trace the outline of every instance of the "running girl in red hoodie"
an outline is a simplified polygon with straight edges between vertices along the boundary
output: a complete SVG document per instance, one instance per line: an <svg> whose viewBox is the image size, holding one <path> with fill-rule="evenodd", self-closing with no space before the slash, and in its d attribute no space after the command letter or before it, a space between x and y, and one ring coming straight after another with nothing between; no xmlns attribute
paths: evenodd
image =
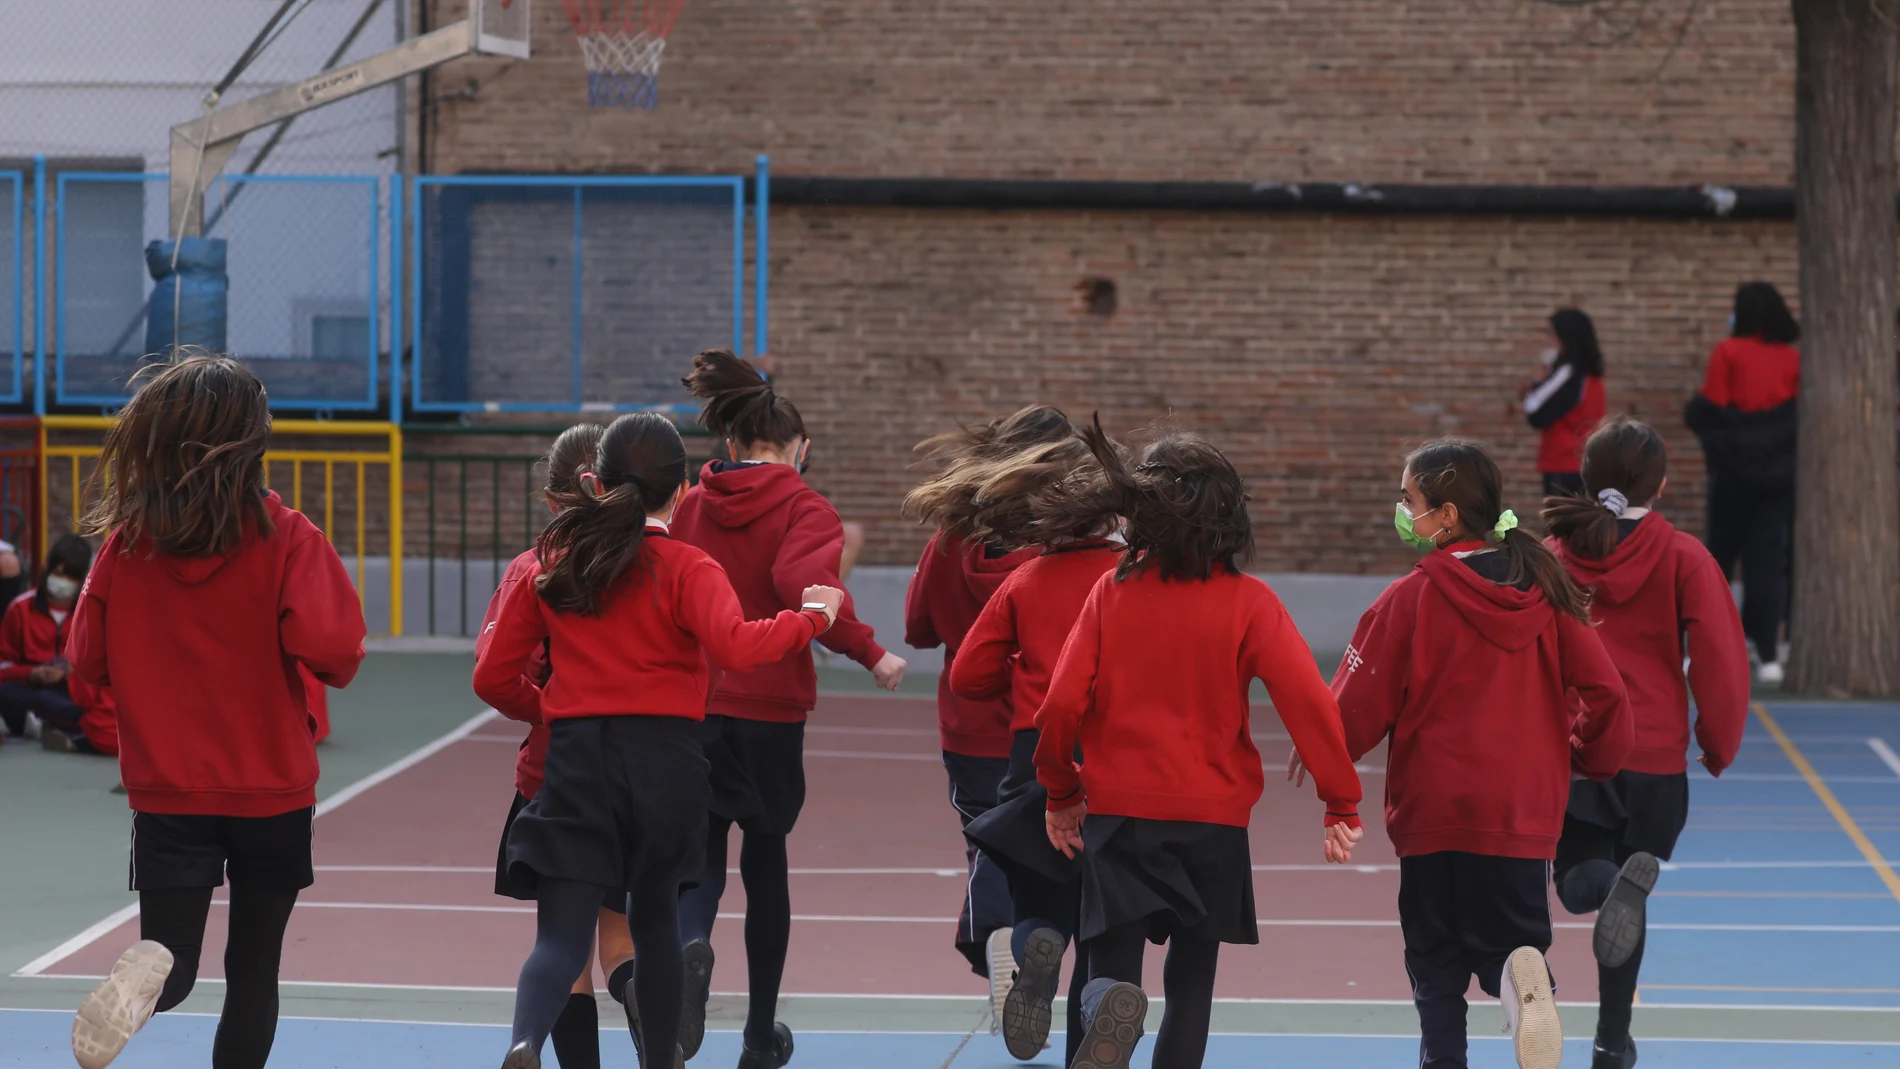
<svg viewBox="0 0 1900 1069"><path fill-rule="evenodd" d="M1445 438L1420 447L1407 458L1394 519L1403 542L1426 554L1410 574L1394 582L1364 614L1332 683L1354 761L1388 739L1385 820L1400 861L1399 911L1408 970L1421 1023L1421 1066L1430 1069L1466 1065L1466 992L1474 972L1484 992L1498 997L1502 981L1520 1067L1556 1069L1563 1038L1543 954L1552 942L1547 885L1573 772L1602 780L1617 772L1633 739L1622 680L1588 621L1588 600L1551 553L1502 506L1499 469L1478 444Z"/></svg>
<svg viewBox="0 0 1900 1069"><path fill-rule="evenodd" d="M628 998L626 987L633 971L633 948L625 917L625 893L616 887L602 904L597 924L598 956L610 996L621 1004L638 1054L643 1050L636 1003ZM592 469L604 426L585 422L566 429L553 443L546 458L547 477L542 496L555 514L582 502L578 474ZM599 1069L598 1013L590 966L584 968L550 1034L560 1065L577 1069ZM496 893L516 900L535 901L535 888L518 883L507 870L508 835L516 818L541 787L549 735L549 727L536 721L523 741L516 763L516 793L502 831L495 883ZM482 656L506 593L537 566L536 550L532 547L512 560L487 608L475 646L476 657ZM527 682L545 688L550 672L545 643L531 659Z"/></svg>
<svg viewBox="0 0 1900 1069"><path fill-rule="evenodd" d="M743 831L739 867L746 894L745 940L750 998L740 1069L775 1069L790 1060L791 1030L774 1019L791 926L787 840L804 802L803 727L818 695L810 647L801 645L762 665L727 671L716 680L699 736L711 768L712 798L703 865L694 887L683 895L680 910L688 990L680 1044L690 1059L701 1046L714 957L710 938L726 882L729 831L735 822ZM725 350L698 354L684 384L705 401L699 422L726 444L734 460L708 463L675 518L675 537L702 550L727 571L747 619L761 619L800 604L803 588L812 585L837 586L844 532L836 508L801 479L811 444L797 409L776 394L753 366ZM870 670L880 688L895 690L907 665L876 642L872 629L857 619L847 593L836 623L820 641Z"/></svg>
<svg viewBox="0 0 1900 1069"><path fill-rule="evenodd" d="M917 650L943 646L945 653L937 697L942 758L949 782L949 799L963 826L995 806L1008 766L1012 737L1008 697L975 702L958 697L950 688L951 670L967 632L1004 578L1040 552L1038 547L1013 548L971 540L979 515L971 473L983 464L1030 446L1060 440L1074 433L1065 415L1049 406L1032 406L978 428L963 428L928 439L917 448L942 469L906 496L905 511L937 527L922 553L906 593L906 643ZM991 985L992 1034L999 1034L1004 1004L1016 965L1009 945L1013 915L1006 877L994 861L966 840L967 877L955 942L978 975L987 977Z"/></svg>
<svg viewBox="0 0 1900 1069"><path fill-rule="evenodd" d="M283 935L299 891L312 884L312 829L318 762L302 667L331 687L349 684L364 654L365 627L357 592L324 533L265 489L262 460L272 425L264 387L243 365L224 357L192 356L163 368L133 396L106 435L85 527L105 538L70 623L67 649L75 676L95 686L111 686L118 706L121 774L133 812L131 888L139 893L141 940L128 950L80 1008L73 1030L74 1055L85 1069L108 1065L153 1012L177 1006L194 985L213 889L230 877L225 1001L212 1054L217 1069L262 1069L273 1043L278 1010L277 980Z"/></svg>
<svg viewBox="0 0 1900 1069"><path fill-rule="evenodd" d="M1686 821L1689 797L1685 754L1690 741L1689 687L1695 692L1694 733L1703 764L1717 777L1733 761L1742 738L1749 707L1749 662L1739 614L1722 569L1700 541L1677 530L1652 508L1667 482L1665 444L1649 425L1616 416L1589 437L1581 464L1585 496L1548 498L1543 515L1552 536L1549 543L1577 583L1589 590L1598 635L1625 682L1634 728L1634 747L1614 778L1573 781L1555 862L1555 886L1560 900L1572 913L1598 912L1594 939L1600 1003L1592 1069L1626 1069L1637 1060L1629 1027L1644 943L1646 900ZM1689 656L1687 687L1681 663Z"/></svg>
<svg viewBox="0 0 1900 1069"><path fill-rule="evenodd" d="M1046 794L1037 782L1034 756L1040 737L1033 717L1042 704L1064 644L1094 583L1120 561L1124 545L1108 536L1114 521L1095 515L1071 524L1038 524L1031 496L1094 464L1087 442L1072 431L1062 440L979 465L972 475L977 513L973 535L979 540L1007 545L1035 544L1041 553L1005 578L968 632L951 669L952 692L967 700L1009 699L1013 739L1008 772L999 788L999 804L967 827L966 836L1005 869L1012 901L1011 958L1017 969L1004 999L1001 1030L1010 1054L1024 1061L1038 1056L1047 1040L1063 954L1076 937L1080 896L1077 866L1049 846L1043 824ZM1083 1036L1077 991L1089 972L1079 947L1072 966L1066 1042L1072 1059Z"/></svg>
<svg viewBox="0 0 1900 1069"><path fill-rule="evenodd" d="M1047 791L1046 838L1082 865L1080 930L1091 977L1079 996L1086 1032L1070 1069L1128 1069L1148 1004L1140 985L1145 943L1169 943L1164 975L1166 1008L1151 1060L1157 1068L1199 1069L1205 1053L1220 943L1258 943L1247 826L1265 778L1250 732L1249 686L1261 679L1297 748L1310 761L1325 808L1323 857L1342 864L1359 838L1360 783L1346 752L1336 707L1297 628L1269 587L1240 570L1252 554L1253 536L1242 479L1227 458L1198 435L1176 431L1159 436L1132 465L1109 442L1097 421L1084 432L1100 473L1084 472L1037 503L1044 522L1074 526L1123 516L1128 549L1114 570L1093 584L1035 719L1042 735L1034 756L1040 782Z"/></svg>
<svg viewBox="0 0 1900 1069"><path fill-rule="evenodd" d="M834 588L813 585L801 591L801 606L749 623L722 568L702 551L670 537L667 526L686 491L685 449L676 427L655 413L620 416L602 435L593 470L580 475L584 500L558 514L538 541L539 562L508 591L473 676L476 694L511 718L550 725L544 783L515 820L508 844L509 878L537 889L537 941L518 983L513 1042L503 1069L539 1069L539 1051L590 956L600 904L615 890L627 891L627 918L636 950L633 989L648 1051L675 1051L681 1022L683 968L677 916L680 890L702 870L710 789L697 727L705 715L710 663L738 672L769 664L805 647L835 619L844 595ZM544 642L554 670L543 689L527 677Z"/></svg>

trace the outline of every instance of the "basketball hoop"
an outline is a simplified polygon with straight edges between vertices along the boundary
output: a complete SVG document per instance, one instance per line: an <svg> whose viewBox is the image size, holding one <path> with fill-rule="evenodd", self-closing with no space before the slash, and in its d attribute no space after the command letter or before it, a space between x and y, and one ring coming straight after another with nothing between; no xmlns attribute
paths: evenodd
<svg viewBox="0 0 1900 1069"><path fill-rule="evenodd" d="M588 75L588 102L591 107L636 107L649 110L657 103L657 79L667 39L685 0L563 0L563 5L579 42Z"/></svg>

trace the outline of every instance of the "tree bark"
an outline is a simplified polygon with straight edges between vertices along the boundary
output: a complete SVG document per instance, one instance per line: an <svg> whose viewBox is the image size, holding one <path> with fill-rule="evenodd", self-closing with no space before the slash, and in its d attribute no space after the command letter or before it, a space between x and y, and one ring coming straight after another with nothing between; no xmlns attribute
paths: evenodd
<svg viewBox="0 0 1900 1069"><path fill-rule="evenodd" d="M1900 694L1900 486L1896 477L1895 315L1896 181L1895 151L1896 79L1900 74L1900 6L1892 0L1791 0L1796 34L1796 192L1801 318L1803 329L1792 642L1788 684L1794 692L1840 696Z"/></svg>

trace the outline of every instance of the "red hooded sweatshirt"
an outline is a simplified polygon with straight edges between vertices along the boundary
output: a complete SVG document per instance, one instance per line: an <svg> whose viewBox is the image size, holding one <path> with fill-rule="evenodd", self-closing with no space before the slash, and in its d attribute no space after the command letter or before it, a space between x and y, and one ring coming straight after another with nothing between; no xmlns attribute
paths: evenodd
<svg viewBox="0 0 1900 1069"><path fill-rule="evenodd" d="M532 727L520 747L515 768L515 782L518 792L531 800L544 781L544 769L549 740L549 728L538 721L530 721ZM525 577L538 573L537 551L531 548L511 561L487 607L475 645L475 655L479 661L487 648L504 600L509 591ZM545 688L551 671L545 642L531 655L523 682L538 688Z"/></svg>
<svg viewBox="0 0 1900 1069"><path fill-rule="evenodd" d="M908 588L906 598L906 643L917 650L944 646L944 666L938 681L938 705L941 748L946 752L975 757L1006 758L1011 750L1011 709L1007 698L981 701L958 697L950 687L952 666L970 628L1006 576L1039 553L1034 547L992 557L987 546L966 544L955 535L934 534L924 550Z"/></svg>
<svg viewBox="0 0 1900 1069"><path fill-rule="evenodd" d="M1662 515L1653 512L1643 516L1609 556L1599 561L1577 556L1555 538L1548 542L1579 584L1593 590L1592 613L1598 637L1621 674L1633 717L1635 746L1621 767L1632 771L1661 775L1685 772L1690 730L1688 692L1681 664L1685 651L1690 658L1688 682L1696 696L1695 736L1710 772L1717 776L1735 760L1749 711L1749 666L1742 628L1730 587L1719 566L1698 539L1676 530Z"/></svg>
<svg viewBox="0 0 1900 1069"><path fill-rule="evenodd" d="M540 572L538 564L528 568L506 592L473 670L475 694L504 715L529 723L548 723L560 718L623 715L671 716L698 721L706 716L710 663L742 672L781 660L792 650L805 648L826 625L823 612L784 610L767 619L747 622L724 571L705 552L667 536L663 528L649 526L635 559L604 596L598 615L554 611L539 595L534 582ZM549 661L561 668L548 676L544 690L527 675L545 647Z"/></svg>
<svg viewBox="0 0 1900 1069"><path fill-rule="evenodd" d="M1594 629L1553 608L1539 589L1521 590L1487 578L1457 555L1482 547L1461 542L1427 554L1410 574L1394 582L1364 614L1332 683L1345 726L1347 745L1355 761L1389 737L1385 802L1388 832L1400 857L1451 851L1510 857L1552 859L1561 833L1573 770L1599 780L1617 773L1633 742L1633 733L1622 681ZM1502 553L1480 564L1501 571Z"/></svg>
<svg viewBox="0 0 1900 1069"><path fill-rule="evenodd" d="M703 468L698 485L688 492L673 515L672 536L703 550L725 570L748 620L762 620L802 604L802 590L811 585L843 587L839 575L844 535L842 521L829 501L806 485L793 466L771 463L733 465L713 461ZM816 702L816 676L809 647L799 647L777 661L749 671L726 671L717 678L706 712L745 719L790 723L803 722ZM848 592L840 616L818 641L869 669L887 654L869 627L858 620Z"/></svg>
<svg viewBox="0 0 1900 1069"><path fill-rule="evenodd" d="M1065 643L1097 580L1118 565L1124 547L1104 539L1052 546L1008 574L965 636L950 672L952 692L970 701L1009 698L1012 734L1033 729Z"/></svg>
<svg viewBox="0 0 1900 1069"><path fill-rule="evenodd" d="M334 548L311 522L270 493L265 502L275 530L266 538L252 529L232 555L196 558L156 554L146 547L125 547L115 531L99 551L70 623L68 654L77 675L95 685L112 687L118 707L121 773L131 808L139 812L254 817L271 816L314 805L318 769L312 716L300 664L326 685L342 687L352 680L364 655L365 625L357 592Z"/></svg>
<svg viewBox="0 0 1900 1069"><path fill-rule="evenodd" d="M1262 763L1250 732L1249 683L1259 677L1313 777L1316 791L1327 807L1324 823L1357 827L1361 785L1346 748L1337 708L1314 663L1310 650L1277 597L1259 579L1222 570L1206 581L1164 581L1154 569L1118 582L1109 574L1097 578L1070 636L1035 722L1042 732L1035 755L1039 780L1048 790L1051 811L1074 806L1079 789L1091 813L1245 826L1265 784ZM1079 770L1072 760L1078 741L1085 759Z"/></svg>
<svg viewBox="0 0 1900 1069"><path fill-rule="evenodd" d="M0 682L25 682L36 667L64 660L70 609L64 622L56 620L42 590L37 588L18 596L0 617ZM88 741L102 754L113 755L118 752L116 710L109 690L91 685L68 670L65 680L68 696L82 709L79 726Z"/></svg>

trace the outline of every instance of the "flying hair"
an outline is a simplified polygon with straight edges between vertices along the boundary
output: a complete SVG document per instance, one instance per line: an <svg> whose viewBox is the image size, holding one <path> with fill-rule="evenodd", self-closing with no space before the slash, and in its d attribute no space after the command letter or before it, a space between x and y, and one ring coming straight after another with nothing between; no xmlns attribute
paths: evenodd
<svg viewBox="0 0 1900 1069"><path fill-rule="evenodd" d="M770 382L749 362L724 349L705 350L694 357L692 371L681 381L693 395L705 400L698 420L713 436L731 441L743 447L761 443L779 447L807 436L798 408L778 396Z"/></svg>
<svg viewBox="0 0 1900 1069"><path fill-rule="evenodd" d="M979 500L979 492L1003 470L997 465L1039 447L1076 440L1074 427L1060 410L1043 404L1020 409L1010 416L974 427L965 426L927 438L915 447L926 463L939 468L904 498L903 511L965 542L982 541L977 531L1011 527L1021 522L1021 517L1005 522L985 514L999 503L992 497ZM990 492L1000 491L1000 484Z"/></svg>
<svg viewBox="0 0 1900 1069"><path fill-rule="evenodd" d="M1604 559L1617 547L1619 513L1606 506L1613 503L1645 508L1660 492L1666 473L1666 450L1661 436L1648 424L1620 415L1606 419L1586 441L1581 471L1586 494L1546 497L1542 517L1551 534L1563 541L1572 553L1589 559Z"/></svg>
<svg viewBox="0 0 1900 1069"><path fill-rule="evenodd" d="M87 494L95 500L81 527L90 536L119 532L126 550L145 544L155 552L182 557L222 556L235 552L251 529L266 537L274 533L264 494L263 457L272 428L267 395L261 382L238 361L193 347L182 347L176 361L142 368L134 381L144 380L106 434L100 458L90 477Z"/></svg>
<svg viewBox="0 0 1900 1069"><path fill-rule="evenodd" d="M1505 585L1538 587L1554 608L1589 624L1589 594L1575 583L1558 559L1537 537L1520 528L1512 528L1499 539L1492 533L1504 510L1502 502L1502 477L1495 463L1478 442L1456 438L1441 438L1426 443L1406 457L1406 466L1430 507L1437 508L1450 501L1458 509L1460 527L1471 537L1497 545L1507 556L1509 564Z"/></svg>
<svg viewBox="0 0 1900 1069"><path fill-rule="evenodd" d="M645 541L647 515L666 506L686 478L686 452L676 426L655 412L624 414L607 427L600 439L591 473L598 479L598 495L581 493L575 505L557 514L536 542L537 556L544 570L535 580L539 596L555 611L598 615L611 589L635 562Z"/></svg>
<svg viewBox="0 0 1900 1069"><path fill-rule="evenodd" d="M1163 580L1207 580L1220 568L1237 574L1253 559L1254 542L1244 483L1229 459L1201 435L1180 429L1165 429L1134 457L1106 435L1097 414L1080 433L1095 462L1037 495L1033 507L1040 525L1064 530L1092 524L1098 529L1121 519L1128 549L1115 574L1118 582L1153 568Z"/></svg>

